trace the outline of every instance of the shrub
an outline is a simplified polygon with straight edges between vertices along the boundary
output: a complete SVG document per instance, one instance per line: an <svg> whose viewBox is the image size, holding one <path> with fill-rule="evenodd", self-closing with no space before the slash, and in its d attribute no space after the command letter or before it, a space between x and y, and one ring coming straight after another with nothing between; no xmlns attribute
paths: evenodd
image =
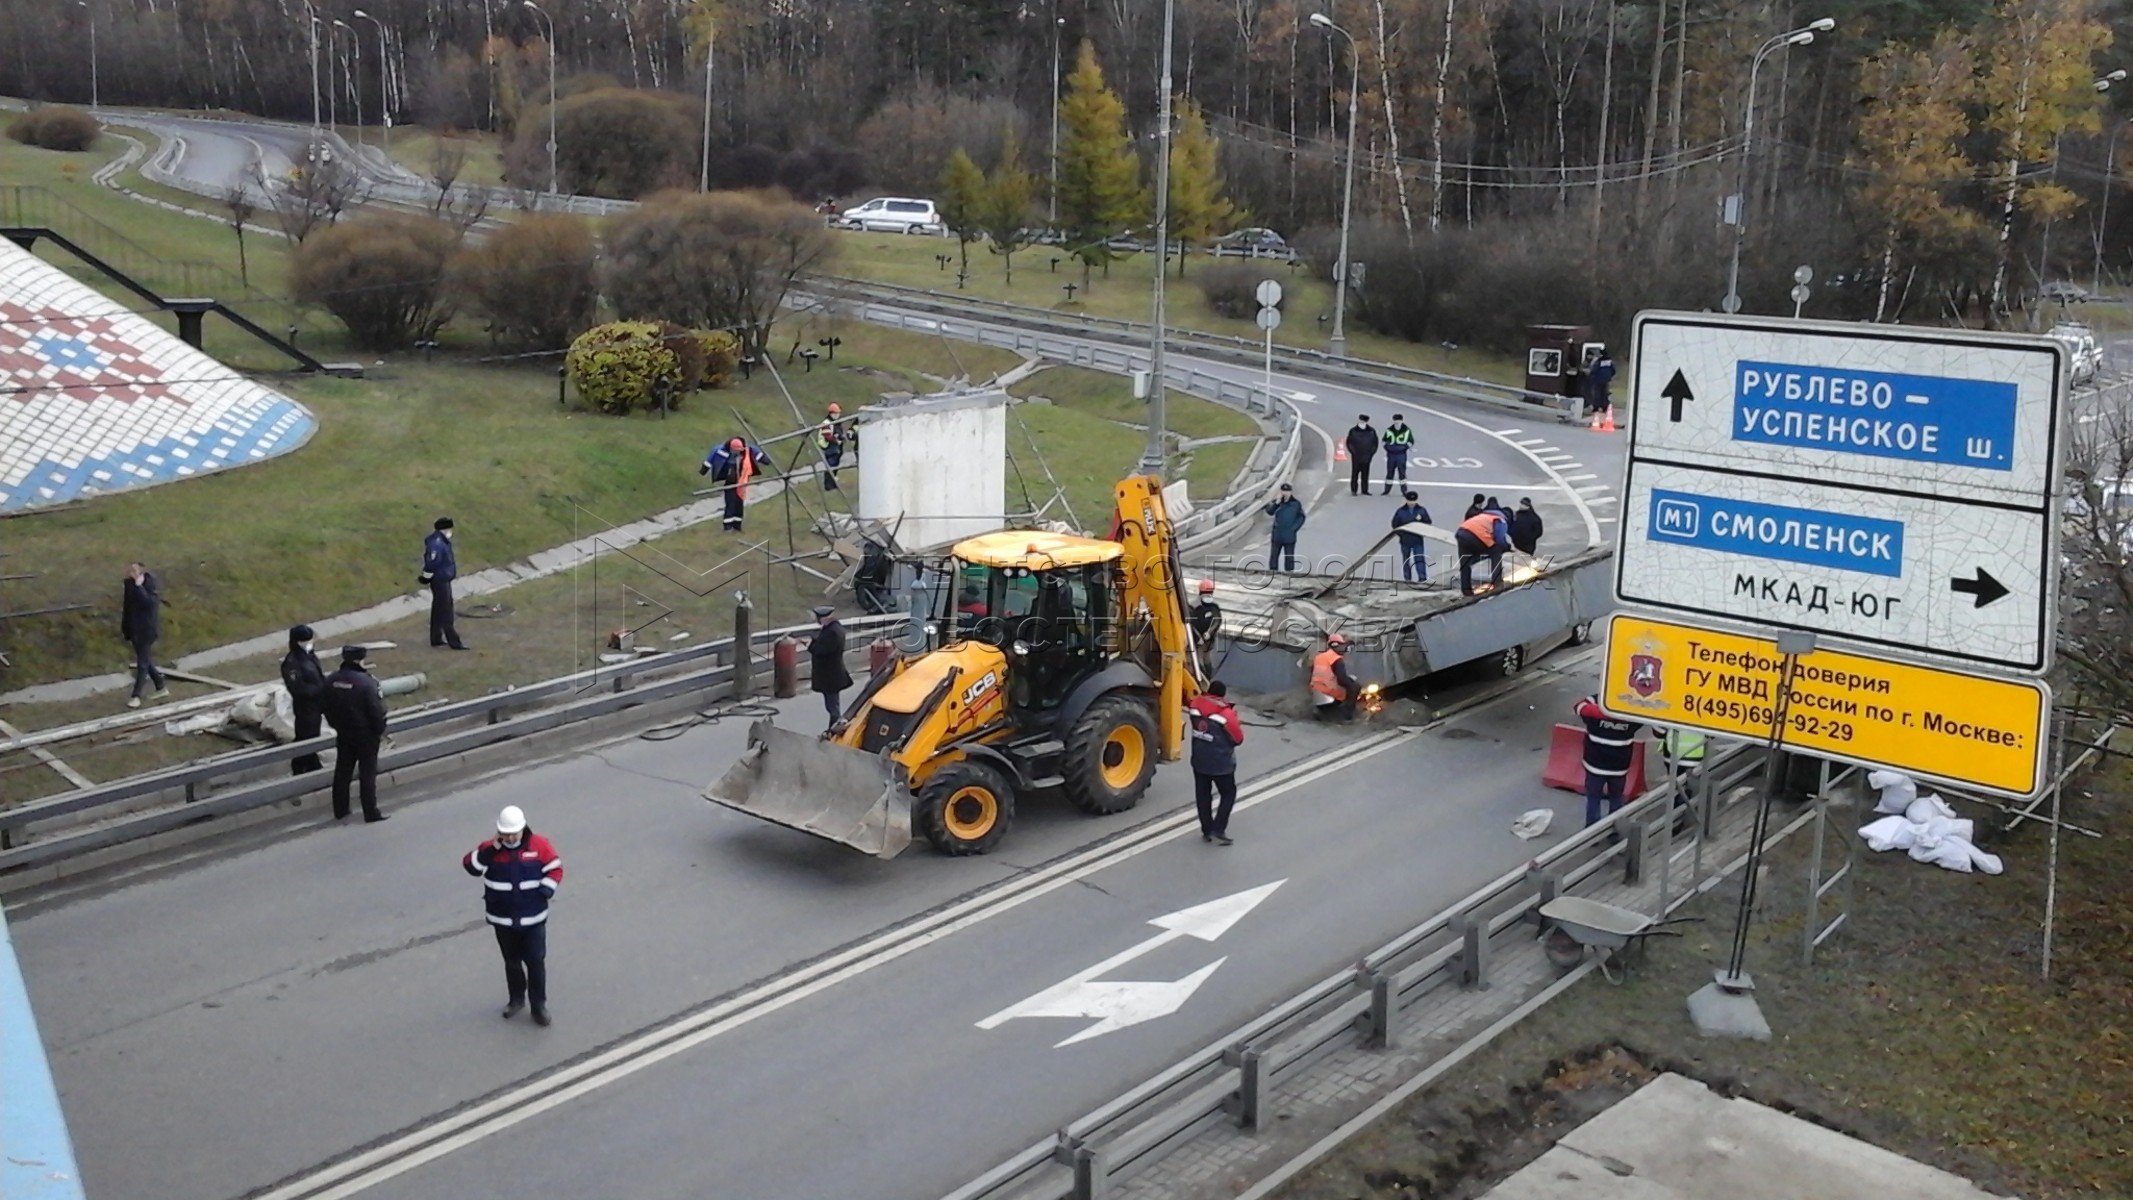
<svg viewBox="0 0 2133 1200"><path fill-rule="evenodd" d="M473 311L487 319L494 331L505 340L546 350L563 346L572 335L592 322L597 302L594 241L584 221L563 214L525 214L481 242L467 246L455 259L452 275L453 292Z"/></svg>
<svg viewBox="0 0 2133 1200"><path fill-rule="evenodd" d="M556 114L558 190L623 199L635 199L659 189L684 183L694 174L698 150L698 129L676 98L655 92L622 88L603 88L559 99ZM545 107L522 114L505 157L506 170L514 184L537 188L548 179L548 115Z"/></svg>
<svg viewBox="0 0 2133 1200"><path fill-rule="evenodd" d="M1275 276L1267 265L1234 261L1217 261L1202 269L1197 278L1198 286L1210 308L1219 315L1240 319L1252 318L1260 307L1256 295L1257 288L1262 281Z"/></svg>
<svg viewBox="0 0 2133 1200"><path fill-rule="evenodd" d="M659 328L662 341L675 356L680 375L680 382L675 394L677 398L682 393L695 391L704 386L707 363L707 356L697 333L671 322L660 322Z"/></svg>
<svg viewBox="0 0 2133 1200"><path fill-rule="evenodd" d="M14 119L7 128L8 136L19 143L54 151L77 152L89 149L99 137L101 127L97 119L84 110L67 105L45 105L26 112Z"/></svg>
<svg viewBox="0 0 2133 1200"><path fill-rule="evenodd" d="M582 397L600 411L622 416L637 408L654 406L663 391L671 404L683 381L680 361L659 323L622 320L598 326L584 332L573 342L565 358L566 373Z"/></svg>
<svg viewBox="0 0 2133 1200"><path fill-rule="evenodd" d="M751 193L665 193L609 220L603 266L604 290L617 314L628 319L676 322L694 328L735 329L746 351L761 353L787 294L800 274L821 268L835 246L822 221L808 207L774 195Z"/></svg>
<svg viewBox="0 0 2133 1200"><path fill-rule="evenodd" d="M997 164L996 153L1004 132L1011 129L1021 144L1029 145L1036 124L1009 99L971 97L947 93L931 85L922 85L881 105L859 128L853 142L862 148L864 173L889 191L916 196L929 196L956 147L968 147L979 168L989 173Z"/></svg>
<svg viewBox="0 0 2133 1200"><path fill-rule="evenodd" d="M456 231L446 223L424 216L386 213L339 224L318 231L296 247L292 269L293 291L300 303L322 305L346 326L357 344L369 350L392 350L434 335L452 314L444 285L447 267L459 239Z"/></svg>
<svg viewBox="0 0 2133 1200"><path fill-rule="evenodd" d="M696 331L695 336L704 355L705 363L702 386L714 389L724 387L738 368L742 350L740 339L730 331L724 330Z"/></svg>

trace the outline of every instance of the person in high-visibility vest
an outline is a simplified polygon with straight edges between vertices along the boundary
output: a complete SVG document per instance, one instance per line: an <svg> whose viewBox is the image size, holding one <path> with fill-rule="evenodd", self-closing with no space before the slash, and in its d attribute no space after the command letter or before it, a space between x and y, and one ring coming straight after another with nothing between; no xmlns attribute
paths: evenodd
<svg viewBox="0 0 2133 1200"><path fill-rule="evenodd" d="M1501 513L1490 509L1484 509L1464 519L1458 527L1455 538L1460 557L1460 582L1462 595L1473 595L1472 567L1479 558L1487 557L1490 563L1492 588L1502 585L1502 560L1509 543L1508 525Z"/></svg>
<svg viewBox="0 0 2133 1200"><path fill-rule="evenodd" d="M1327 647L1314 658L1310 684L1314 703L1314 715L1320 720L1349 721L1353 716L1359 689L1345 661L1345 651L1350 643L1344 635L1335 632L1327 637Z"/></svg>
<svg viewBox="0 0 2133 1200"><path fill-rule="evenodd" d="M1655 727L1654 732L1660 734L1660 747L1662 758L1676 786L1677 803L1685 806L1694 803L1696 780L1707 752L1707 737L1702 732L1681 727Z"/></svg>
<svg viewBox="0 0 2133 1200"><path fill-rule="evenodd" d="M1386 456L1383 494L1392 494L1395 479L1399 480L1404 490L1407 479L1407 466L1408 456L1414 445L1414 431L1405 423L1402 414L1395 414L1381 437L1381 446Z"/></svg>

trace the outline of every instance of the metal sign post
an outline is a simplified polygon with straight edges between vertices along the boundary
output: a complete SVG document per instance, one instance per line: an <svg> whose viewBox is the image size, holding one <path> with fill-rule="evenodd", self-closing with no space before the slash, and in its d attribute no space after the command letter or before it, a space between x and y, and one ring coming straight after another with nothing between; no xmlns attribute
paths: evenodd
<svg viewBox="0 0 2133 1200"><path fill-rule="evenodd" d="M1267 413L1272 414L1275 410L1271 381L1274 330L1281 324L1280 305L1283 293L1282 285L1276 280L1269 279L1259 282L1255 294L1260 306L1256 319L1257 326L1264 332L1264 355L1263 388Z"/></svg>

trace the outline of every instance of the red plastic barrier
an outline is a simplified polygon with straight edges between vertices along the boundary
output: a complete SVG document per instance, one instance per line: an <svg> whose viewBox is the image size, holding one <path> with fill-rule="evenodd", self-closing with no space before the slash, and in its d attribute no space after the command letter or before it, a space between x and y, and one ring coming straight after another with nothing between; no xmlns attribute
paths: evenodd
<svg viewBox="0 0 2133 1200"><path fill-rule="evenodd" d="M1580 725L1559 724L1554 727L1542 781L1547 787L1584 794L1584 774L1582 763L1584 728ZM1647 743L1641 740L1633 744L1625 796L1633 800L1647 790L1645 756Z"/></svg>

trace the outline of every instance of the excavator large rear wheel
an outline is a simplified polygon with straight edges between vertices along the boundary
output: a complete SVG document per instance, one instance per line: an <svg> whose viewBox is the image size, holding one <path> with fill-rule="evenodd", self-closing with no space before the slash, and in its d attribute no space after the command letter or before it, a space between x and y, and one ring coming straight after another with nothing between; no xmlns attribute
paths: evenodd
<svg viewBox="0 0 2133 1200"><path fill-rule="evenodd" d="M961 856L987 853L1001 841L1014 819L1013 787L1003 773L990 765L967 760L949 764L933 774L918 791L913 810L914 824L933 847L942 855Z"/></svg>
<svg viewBox="0 0 2133 1200"><path fill-rule="evenodd" d="M1133 808L1147 790L1156 766L1158 737L1155 721L1146 703L1131 694L1115 693L1098 698L1073 724L1067 733L1061 768L1069 801L1077 808L1092 815L1114 814Z"/></svg>

